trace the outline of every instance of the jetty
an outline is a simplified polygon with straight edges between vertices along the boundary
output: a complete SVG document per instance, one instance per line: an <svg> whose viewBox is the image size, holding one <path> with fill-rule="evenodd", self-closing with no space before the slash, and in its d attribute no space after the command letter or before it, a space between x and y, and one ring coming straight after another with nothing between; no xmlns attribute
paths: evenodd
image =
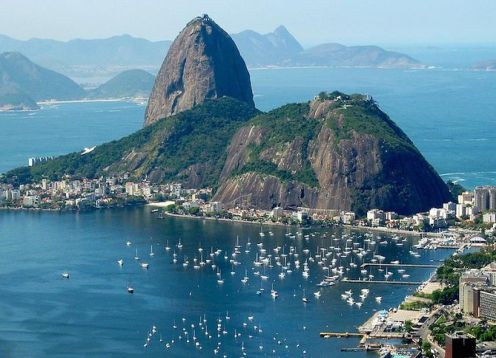
<svg viewBox="0 0 496 358"><path fill-rule="evenodd" d="M351 338L360 337L362 338L361 343L365 343L367 339L402 339L412 337L408 333L402 332L378 332L370 333L348 332L320 332L320 337L325 338Z"/></svg>
<svg viewBox="0 0 496 358"><path fill-rule="evenodd" d="M364 280L350 279L344 278L340 281L345 283L360 284L378 284L399 285L413 285L418 286L422 284L422 282L418 281L398 281L390 280L392 281L384 280Z"/></svg>
<svg viewBox="0 0 496 358"><path fill-rule="evenodd" d="M408 268L438 268L439 266L440 265L428 264L407 264L379 263L364 263L359 267L363 268L372 267L387 267Z"/></svg>

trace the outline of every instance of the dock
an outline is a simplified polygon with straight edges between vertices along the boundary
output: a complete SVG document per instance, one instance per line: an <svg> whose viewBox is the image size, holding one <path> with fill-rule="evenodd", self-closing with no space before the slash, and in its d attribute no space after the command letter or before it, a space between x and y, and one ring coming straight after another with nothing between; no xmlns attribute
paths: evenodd
<svg viewBox="0 0 496 358"><path fill-rule="evenodd" d="M392 281L386 280L364 280L350 279L344 278L340 281L345 283L362 284L378 284L399 285L413 285L418 286L422 284L424 282L416 281L398 281L390 280Z"/></svg>
<svg viewBox="0 0 496 358"><path fill-rule="evenodd" d="M364 342L368 339L400 339L407 338L410 336L406 333L402 332L379 332L367 334L368 333L346 332L320 332L320 337L325 338L352 338L361 337Z"/></svg>
<svg viewBox="0 0 496 358"><path fill-rule="evenodd" d="M359 267L363 268L370 267L387 267L408 268L438 268L439 266L440 265L426 264L405 264L379 263L364 263Z"/></svg>

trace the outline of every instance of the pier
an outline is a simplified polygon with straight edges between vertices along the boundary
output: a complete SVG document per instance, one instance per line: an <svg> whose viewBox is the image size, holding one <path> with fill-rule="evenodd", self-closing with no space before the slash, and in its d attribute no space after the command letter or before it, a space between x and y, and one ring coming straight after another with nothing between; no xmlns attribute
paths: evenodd
<svg viewBox="0 0 496 358"><path fill-rule="evenodd" d="M350 338L361 337L364 344L367 339L399 339L408 338L409 334L402 332L379 332L367 334L366 333L348 332L320 332L320 337L325 338Z"/></svg>
<svg viewBox="0 0 496 358"><path fill-rule="evenodd" d="M422 282L416 281L397 281L377 280L364 280L350 279L344 278L340 281L345 283L362 284L379 284L400 285L413 285L418 286L422 284Z"/></svg>
<svg viewBox="0 0 496 358"><path fill-rule="evenodd" d="M364 263L359 267L363 268L370 267L387 267L408 268L436 268L440 267L438 265L428 264L402 264L382 263Z"/></svg>

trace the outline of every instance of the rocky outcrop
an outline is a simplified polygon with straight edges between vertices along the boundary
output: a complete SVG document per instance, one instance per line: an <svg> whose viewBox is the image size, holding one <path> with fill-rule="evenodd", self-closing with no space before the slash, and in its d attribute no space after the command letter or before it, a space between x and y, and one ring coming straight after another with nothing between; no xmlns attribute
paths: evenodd
<svg viewBox="0 0 496 358"><path fill-rule="evenodd" d="M207 99L213 99L228 96L245 102L254 106L253 96L249 74L244 61L231 37L206 15L197 18L190 22L180 33L171 46L158 74L147 106L144 125L148 125L160 119L191 108Z"/></svg>
<svg viewBox="0 0 496 358"><path fill-rule="evenodd" d="M422 156L404 133L369 99L364 96L351 97L343 95L314 100L308 105L302 103L301 108L309 109L304 119L284 111L276 121L277 113L268 113L266 119L260 118L239 129L230 144L221 184L214 198L228 206L256 207L269 210L275 206L292 207L298 206L321 209L353 210L361 214L374 207L406 214L422 211L438 205L450 198L447 186ZM313 129L311 136L305 137L301 129L290 136L279 136L279 132L302 123L307 120L305 130ZM270 121L270 129L265 125Z"/></svg>

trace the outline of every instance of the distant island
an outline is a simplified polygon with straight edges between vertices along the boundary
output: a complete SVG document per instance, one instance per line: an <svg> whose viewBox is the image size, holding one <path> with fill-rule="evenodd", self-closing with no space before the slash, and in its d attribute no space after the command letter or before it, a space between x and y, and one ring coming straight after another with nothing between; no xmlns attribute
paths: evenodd
<svg viewBox="0 0 496 358"><path fill-rule="evenodd" d="M35 64L22 54L15 52L0 53L0 110L34 110L39 109L37 102L48 101L66 101L90 99L132 98L148 96L154 83L154 75L142 70L129 70L121 73L95 89L85 90L78 84L66 76Z"/></svg>
<svg viewBox="0 0 496 358"><path fill-rule="evenodd" d="M37 63L72 77L82 77L103 71L113 76L125 69L140 68L154 73L158 69L172 42L168 40L154 42L128 35L115 36L105 39L77 39L65 42L47 39L32 39L25 41L17 40L0 34L0 52L13 51L22 53ZM282 25L271 32L264 35L250 30L231 35L246 63L249 68L280 66L278 67L308 66L351 67L399 68L424 68L425 66L415 59L405 54L387 50L376 46L347 46L335 43L327 43L305 49L292 34Z"/></svg>

